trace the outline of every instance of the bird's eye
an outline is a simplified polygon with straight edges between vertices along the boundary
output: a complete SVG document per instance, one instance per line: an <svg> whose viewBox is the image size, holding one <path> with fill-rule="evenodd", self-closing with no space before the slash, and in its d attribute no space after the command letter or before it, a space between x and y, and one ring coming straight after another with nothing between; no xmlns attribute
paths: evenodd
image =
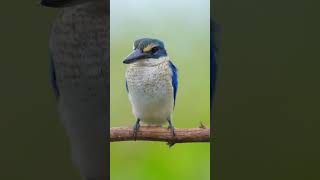
<svg viewBox="0 0 320 180"><path fill-rule="evenodd" d="M159 49L158 47L153 47L150 52L153 54L157 52Z"/></svg>

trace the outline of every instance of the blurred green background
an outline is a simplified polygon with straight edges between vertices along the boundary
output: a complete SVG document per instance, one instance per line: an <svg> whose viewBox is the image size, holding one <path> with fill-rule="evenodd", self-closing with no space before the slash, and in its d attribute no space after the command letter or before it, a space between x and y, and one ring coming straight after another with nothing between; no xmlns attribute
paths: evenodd
<svg viewBox="0 0 320 180"><path fill-rule="evenodd" d="M51 88L50 79L48 49L48 41L52 23L57 11L56 9L42 7L38 5L40 1L34 0L29 1L9 1L3 2L0 7L0 83L0 148L0 180L79 180L78 172L73 168L69 152L67 137L58 117L55 98Z"/></svg>
<svg viewBox="0 0 320 180"><path fill-rule="evenodd" d="M210 4L209 0L201 0L197 1L191 0L141 0L137 1L129 0L111 0L110 35L111 48L110 69L110 83L111 93L110 102L111 106L110 123L111 127L124 126L132 127L136 120L132 113L130 104L125 87L125 71L127 66L121 62L132 50L134 40L144 37L158 38L164 41L169 56L179 70L179 87L173 119L175 127L198 127L201 120L205 125L210 126L210 95L209 91L210 55ZM120 143L111 143L111 150L110 154L111 158L111 180L122 180L126 179L135 180L176 180L180 179L189 180L199 179L204 180L209 180L210 176L210 144L204 143L194 144L178 144L169 149L165 143L159 142L122 142Z"/></svg>
<svg viewBox="0 0 320 180"><path fill-rule="evenodd" d="M320 100L319 41L319 2L307 0L306 1L288 0L279 1L275 0L264 0L260 1L248 0L214 0L213 13L220 24L221 46L220 53L218 86L215 107L213 116L214 120L213 126L216 132L213 144L213 176L215 180L303 180L320 180L319 168L320 156L319 132L320 121L319 104Z"/></svg>

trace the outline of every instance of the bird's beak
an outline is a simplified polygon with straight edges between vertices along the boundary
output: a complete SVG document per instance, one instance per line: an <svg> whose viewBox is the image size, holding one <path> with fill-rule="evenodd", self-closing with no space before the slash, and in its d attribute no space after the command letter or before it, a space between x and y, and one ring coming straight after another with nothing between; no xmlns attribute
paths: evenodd
<svg viewBox="0 0 320 180"><path fill-rule="evenodd" d="M143 59L148 58L151 56L147 54L142 52L141 50L137 49L135 50L130 54L129 54L123 62L125 64L129 64L137 61Z"/></svg>

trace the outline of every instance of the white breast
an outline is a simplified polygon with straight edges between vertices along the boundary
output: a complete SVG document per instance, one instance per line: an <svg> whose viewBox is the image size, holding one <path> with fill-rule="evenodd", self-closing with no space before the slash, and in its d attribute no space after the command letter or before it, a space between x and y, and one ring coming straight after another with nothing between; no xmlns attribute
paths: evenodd
<svg viewBox="0 0 320 180"><path fill-rule="evenodd" d="M169 67L168 61L164 61L164 62L154 66L142 66L130 65L127 70L126 74L126 78L129 92L129 97L132 107L133 112L136 118L140 118L142 122L149 124L161 124L167 121L168 118L170 117L173 110L174 99L173 98L173 91L171 75L171 71Z"/></svg>

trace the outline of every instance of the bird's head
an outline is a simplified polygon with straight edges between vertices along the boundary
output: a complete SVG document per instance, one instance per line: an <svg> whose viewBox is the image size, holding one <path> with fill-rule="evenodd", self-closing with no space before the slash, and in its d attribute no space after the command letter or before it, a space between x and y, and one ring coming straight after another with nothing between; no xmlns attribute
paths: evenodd
<svg viewBox="0 0 320 180"><path fill-rule="evenodd" d="M133 52L127 56L123 62L125 64L130 64L136 62L147 61L145 60L151 61L155 63L161 59L167 57L167 53L165 49L164 44L161 40L148 38L141 38L143 39L139 39L134 42Z"/></svg>

